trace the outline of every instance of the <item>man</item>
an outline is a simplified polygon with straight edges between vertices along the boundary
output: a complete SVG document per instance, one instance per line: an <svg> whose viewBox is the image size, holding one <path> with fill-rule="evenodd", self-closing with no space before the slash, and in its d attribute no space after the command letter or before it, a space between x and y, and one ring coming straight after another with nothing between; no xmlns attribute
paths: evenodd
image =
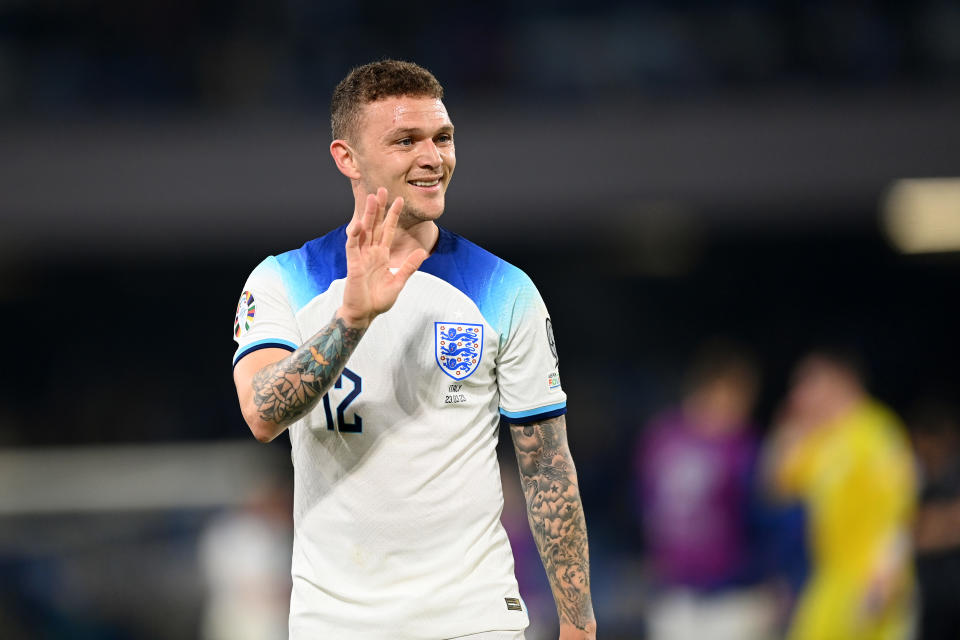
<svg viewBox="0 0 960 640"><path fill-rule="evenodd" d="M843 349L820 348L803 359L797 367L781 425L777 428L767 454L767 470L774 489L781 497L802 499L808 513L811 574L799 599L787 640L903 640L911 636L913 587L909 538L915 498L915 483L912 458L906 437L897 416L867 395L857 357Z"/></svg>
<svg viewBox="0 0 960 640"><path fill-rule="evenodd" d="M338 169L350 180L356 205L350 223L291 252L268 258L251 273L237 311L234 377L243 414L257 440L268 442L287 429L296 476L290 638L436 638L521 639L528 618L516 585L510 548L499 520L502 498L495 448L500 416L511 424L531 526L558 606L561 639L594 638L586 529L574 465L566 442L565 395L560 385L550 319L533 283L518 269L437 225L455 166L454 128L442 101L443 90L431 73L415 64L387 60L355 68L335 89L331 107L333 139L330 150Z"/></svg>
<svg viewBox="0 0 960 640"><path fill-rule="evenodd" d="M701 639L708 628L711 640L764 640L773 636L775 607L771 592L766 588L760 558L763 542L757 532L761 508L756 498L754 474L758 443L751 420L760 381L760 371L750 354L734 344L714 340L699 351L689 371L682 402L655 417L639 436L634 461L634 478L639 510L655 590L649 606L649 637L653 640Z"/></svg>

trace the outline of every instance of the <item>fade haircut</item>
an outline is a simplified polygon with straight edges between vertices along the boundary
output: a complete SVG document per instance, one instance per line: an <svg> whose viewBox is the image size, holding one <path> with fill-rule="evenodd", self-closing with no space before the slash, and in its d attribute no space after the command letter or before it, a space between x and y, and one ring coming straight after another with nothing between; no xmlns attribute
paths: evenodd
<svg viewBox="0 0 960 640"><path fill-rule="evenodd" d="M386 59L356 67L335 87L331 102L331 127L333 139L344 139L350 141L356 135L362 107L367 104L386 98L399 96L443 98L443 88L431 72L416 64L404 61Z"/></svg>

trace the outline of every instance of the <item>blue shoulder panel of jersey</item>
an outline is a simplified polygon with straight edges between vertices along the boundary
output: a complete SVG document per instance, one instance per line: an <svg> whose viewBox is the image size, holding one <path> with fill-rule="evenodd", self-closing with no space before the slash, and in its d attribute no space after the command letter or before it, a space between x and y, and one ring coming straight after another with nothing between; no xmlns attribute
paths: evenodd
<svg viewBox="0 0 960 640"><path fill-rule="evenodd" d="M311 240L298 249L292 250L276 256L277 261L281 267L280 272L291 303L294 307L294 312L298 312L315 297L326 291L334 280L345 278L347 273L345 252L346 234L346 224L321 237Z"/></svg>
<svg viewBox="0 0 960 640"><path fill-rule="evenodd" d="M523 271L464 238L441 227L438 242L434 251L419 269L447 282L465 294L475 303L486 320L502 338L508 335L514 305L520 293L526 293L533 284Z"/></svg>
<svg viewBox="0 0 960 640"><path fill-rule="evenodd" d="M532 283L523 271L473 243L441 227L436 248L419 269L451 284L470 298L490 325L503 337L509 334L509 327L516 300L532 288ZM346 224L321 237L310 241L299 248L276 256L284 284L295 312L300 310L314 298L327 290L333 281L346 277Z"/></svg>

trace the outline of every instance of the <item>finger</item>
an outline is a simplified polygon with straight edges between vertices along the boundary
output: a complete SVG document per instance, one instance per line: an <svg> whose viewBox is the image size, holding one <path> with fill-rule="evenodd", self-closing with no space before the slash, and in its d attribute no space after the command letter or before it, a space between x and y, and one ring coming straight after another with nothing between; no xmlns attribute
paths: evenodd
<svg viewBox="0 0 960 640"><path fill-rule="evenodd" d="M392 245L398 223L399 215L404 205L404 201L402 197L398 197L394 201L386 215L383 227L383 236L381 240L382 245L389 249Z"/></svg>
<svg viewBox="0 0 960 640"><path fill-rule="evenodd" d="M362 220L362 229L365 235L361 240L361 244L368 247L372 242L375 223L378 207L378 198L373 194L368 194L365 209Z"/></svg>
<svg viewBox="0 0 960 640"><path fill-rule="evenodd" d="M359 220L349 225L346 230L347 234L347 240L345 246L345 254L347 262L347 270L348 274L353 274L358 266L362 258L360 245L361 241L362 231L360 227Z"/></svg>
<svg viewBox="0 0 960 640"><path fill-rule="evenodd" d="M383 232L383 222L385 215L388 194L386 188L380 187L377 192L377 215L374 224L374 230L372 240L373 244L380 244Z"/></svg>
<svg viewBox="0 0 960 640"><path fill-rule="evenodd" d="M427 252L424 249L420 248L412 251L407 257L402 265L398 269L395 275L399 280L401 286L416 272L428 256Z"/></svg>
<svg viewBox="0 0 960 640"><path fill-rule="evenodd" d="M353 220L347 225L346 230L347 239L346 246L349 249L358 248L360 243L361 229L361 225L355 213Z"/></svg>
<svg viewBox="0 0 960 640"><path fill-rule="evenodd" d="M351 229L358 227L361 223L364 211L366 207L364 202L364 206L361 210L355 207L350 220L347 226L347 232L349 233Z"/></svg>

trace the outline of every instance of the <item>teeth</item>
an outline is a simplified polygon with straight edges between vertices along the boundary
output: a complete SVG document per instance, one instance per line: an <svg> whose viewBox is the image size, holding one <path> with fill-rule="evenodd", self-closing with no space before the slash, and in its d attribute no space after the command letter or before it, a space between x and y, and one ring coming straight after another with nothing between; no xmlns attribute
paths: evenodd
<svg viewBox="0 0 960 640"><path fill-rule="evenodd" d="M428 187L437 185L440 179L436 179L431 181L411 181L415 186Z"/></svg>

